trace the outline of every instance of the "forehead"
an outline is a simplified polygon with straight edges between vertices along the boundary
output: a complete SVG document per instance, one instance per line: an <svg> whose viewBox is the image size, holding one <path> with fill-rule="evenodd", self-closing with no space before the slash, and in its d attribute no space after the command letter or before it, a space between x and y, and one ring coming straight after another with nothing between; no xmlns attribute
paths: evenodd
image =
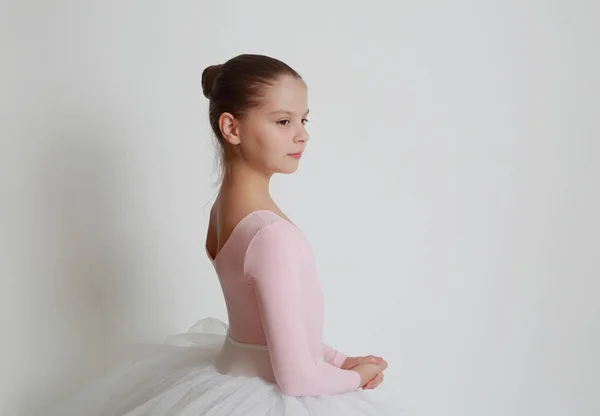
<svg viewBox="0 0 600 416"><path fill-rule="evenodd" d="M266 88L264 92L262 110L268 113L283 110L298 114L305 113L307 109L307 87L303 80L290 76L284 76L277 80L273 85Z"/></svg>

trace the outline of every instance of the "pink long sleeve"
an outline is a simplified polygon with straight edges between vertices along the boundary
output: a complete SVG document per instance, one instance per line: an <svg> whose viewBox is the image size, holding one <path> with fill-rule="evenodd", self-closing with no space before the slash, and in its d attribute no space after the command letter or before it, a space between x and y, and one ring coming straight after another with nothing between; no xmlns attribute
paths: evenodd
<svg viewBox="0 0 600 416"><path fill-rule="evenodd" d="M360 376L356 371L339 369L336 365L343 355L337 355L330 350L325 351L320 338L322 303L320 287L312 266L312 258L300 231L287 221L281 220L265 225L256 233L245 254L243 269L249 283L254 289L269 350L274 375L281 390L284 394L296 396L310 396L342 393L357 389L360 385Z"/></svg>
<svg viewBox="0 0 600 416"><path fill-rule="evenodd" d="M349 358L344 354L323 343L323 351L324 361L328 362L338 368L342 366L346 358Z"/></svg>

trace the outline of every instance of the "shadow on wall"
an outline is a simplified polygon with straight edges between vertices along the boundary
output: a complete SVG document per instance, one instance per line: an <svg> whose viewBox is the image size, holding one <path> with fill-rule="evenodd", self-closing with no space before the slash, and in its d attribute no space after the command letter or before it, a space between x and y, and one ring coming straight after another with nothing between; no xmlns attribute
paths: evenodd
<svg viewBox="0 0 600 416"><path fill-rule="evenodd" d="M130 340L128 305L133 290L132 263L136 259L128 243L127 228L122 226L126 220L123 151L117 137L104 127L76 115L69 115L70 125L44 139L36 155L34 164L39 215L36 223L43 225L35 234L43 241L38 243L42 261L34 287L42 292L36 294L38 316L35 323L39 343L30 352L27 385L21 389L21 414L29 414L73 390L80 384L104 371L116 357L117 348Z"/></svg>

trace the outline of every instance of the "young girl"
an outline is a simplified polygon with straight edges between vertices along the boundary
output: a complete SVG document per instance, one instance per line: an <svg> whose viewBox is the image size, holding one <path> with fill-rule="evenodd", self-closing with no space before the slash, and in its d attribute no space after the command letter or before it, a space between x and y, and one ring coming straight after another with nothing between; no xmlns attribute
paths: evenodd
<svg viewBox="0 0 600 416"><path fill-rule="evenodd" d="M322 342L323 299L310 246L302 232L277 206L269 194L269 181L274 173L292 173L296 171L309 139L305 126L308 114L306 85L298 73L280 60L260 55L240 55L221 65L209 66L202 74L203 91L209 102L209 120L219 144L223 177L219 193L211 210L206 242L206 253L218 276L227 308L229 325L213 317L203 319L187 333L172 338L170 343L128 362L58 409L56 415L244 415L327 415L399 415L399 411L387 400L376 399L370 391L382 384L387 363L380 356L349 357Z"/></svg>

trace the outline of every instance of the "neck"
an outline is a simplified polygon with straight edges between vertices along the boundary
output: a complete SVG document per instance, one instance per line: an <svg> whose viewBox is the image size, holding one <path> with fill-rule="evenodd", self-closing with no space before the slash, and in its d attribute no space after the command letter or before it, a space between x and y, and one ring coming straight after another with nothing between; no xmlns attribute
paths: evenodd
<svg viewBox="0 0 600 416"><path fill-rule="evenodd" d="M234 193L257 203L264 202L268 202L272 201L269 190L270 180L272 173L266 173L258 171L254 169L246 163L241 162L231 161L226 168L224 173L223 180L219 193Z"/></svg>

